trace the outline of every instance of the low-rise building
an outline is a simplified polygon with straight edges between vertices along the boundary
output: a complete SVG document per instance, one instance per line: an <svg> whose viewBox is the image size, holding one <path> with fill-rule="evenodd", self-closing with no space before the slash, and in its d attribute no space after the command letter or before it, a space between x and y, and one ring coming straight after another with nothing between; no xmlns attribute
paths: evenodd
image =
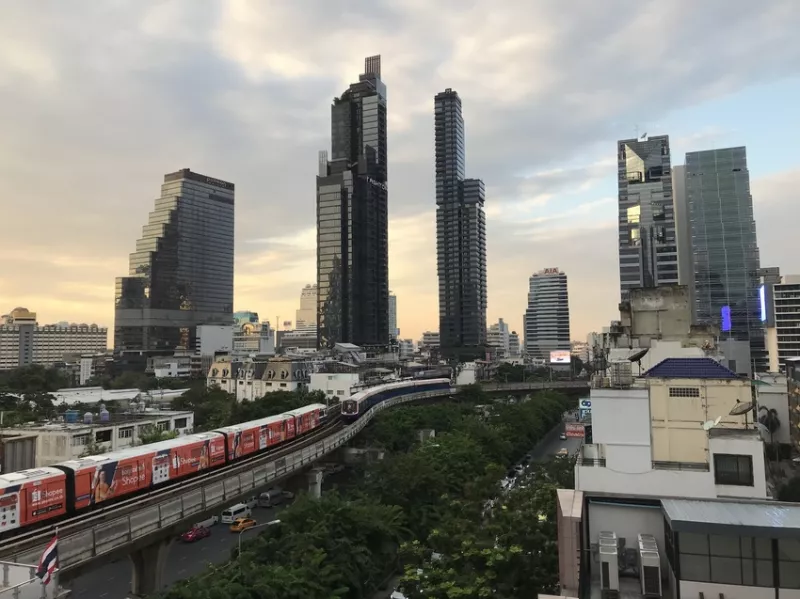
<svg viewBox="0 0 800 599"><path fill-rule="evenodd" d="M399 358L402 360L406 360L410 359L414 354L415 350L414 343L412 339L398 339L398 344Z"/></svg>
<svg viewBox="0 0 800 599"><path fill-rule="evenodd" d="M357 373L331 373L322 372L310 374L310 380L309 391L322 391L330 401L341 401L348 398L354 393L360 382L360 375Z"/></svg>
<svg viewBox="0 0 800 599"><path fill-rule="evenodd" d="M207 375L207 386L211 387L216 386L236 396L237 400L254 400L274 391L295 391L301 389L307 389L314 366L309 361L286 358L279 358L244 360L233 360L227 358L221 358L212 365Z"/></svg>
<svg viewBox="0 0 800 599"><path fill-rule="evenodd" d="M36 436L36 467L41 467L74 459L86 454L90 450L102 453L128 448L141 443L140 436L154 429L164 431L174 431L180 434L186 434L192 431L194 424L194 416L192 412L175 411L148 411L141 412L109 413L102 410L96 414L90 413L83 415L75 414L82 422L67 422L70 418L69 413L65 415L64 421L32 426L18 427L13 431Z"/></svg>

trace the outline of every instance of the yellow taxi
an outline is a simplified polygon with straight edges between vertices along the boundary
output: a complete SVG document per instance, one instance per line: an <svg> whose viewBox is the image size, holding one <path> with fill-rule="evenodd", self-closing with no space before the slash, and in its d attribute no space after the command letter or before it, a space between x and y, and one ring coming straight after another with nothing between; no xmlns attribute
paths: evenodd
<svg viewBox="0 0 800 599"><path fill-rule="evenodd" d="M230 531L232 532L239 533L250 528L254 527L257 523L254 519L250 518L237 518L230 526Z"/></svg>

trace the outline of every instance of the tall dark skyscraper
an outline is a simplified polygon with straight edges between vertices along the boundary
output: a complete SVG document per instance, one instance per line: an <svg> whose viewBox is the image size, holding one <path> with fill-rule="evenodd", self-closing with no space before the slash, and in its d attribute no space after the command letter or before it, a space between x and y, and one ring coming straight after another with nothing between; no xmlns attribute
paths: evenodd
<svg viewBox="0 0 800 599"><path fill-rule="evenodd" d="M320 153L317 183L317 273L318 295L318 347L323 348L331 347L339 341L359 345L386 345L389 341L387 134L386 87L382 81L380 55L366 58L364 74L339 97L335 98L331 109L332 123L332 152L329 159L326 151Z"/></svg>
<svg viewBox="0 0 800 599"><path fill-rule="evenodd" d="M760 256L757 241L745 146L686 153L685 186L691 228L694 283L693 299L696 322L716 324L721 327L722 336L750 342L751 354L757 369L767 368L763 326L760 318L759 283Z"/></svg>
<svg viewBox="0 0 800 599"><path fill-rule="evenodd" d="M440 346L444 357L466 357L483 355L486 341L486 309L487 305L485 195L484 182L477 179L465 179L465 143L461 101L456 91L448 89L435 96L435 155L437 222L437 265L439 284L439 296Z"/></svg>
<svg viewBox="0 0 800 599"><path fill-rule="evenodd" d="M182 169L177 172L165 175L161 193L130 258L129 275L116 279L114 349L118 352L130 352L144 355L170 352L176 348L195 348L196 326L209 323L232 324L234 264L234 184Z"/></svg>
<svg viewBox="0 0 800 599"><path fill-rule="evenodd" d="M622 140L618 142L619 229L619 262L621 297L625 301L631 288L649 288L678 284L678 257L674 213L669 137L665 135L639 139Z"/></svg>

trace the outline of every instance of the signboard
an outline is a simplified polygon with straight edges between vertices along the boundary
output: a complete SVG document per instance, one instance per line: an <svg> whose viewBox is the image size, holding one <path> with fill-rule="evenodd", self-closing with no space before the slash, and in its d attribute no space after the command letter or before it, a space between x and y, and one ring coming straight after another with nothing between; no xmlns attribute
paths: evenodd
<svg viewBox="0 0 800 599"><path fill-rule="evenodd" d="M576 438L585 438L585 428L583 424L579 423L565 423L565 432L567 437Z"/></svg>
<svg viewBox="0 0 800 599"><path fill-rule="evenodd" d="M570 364L571 359L571 355L569 350L556 350L550 352L550 364Z"/></svg>
<svg viewBox="0 0 800 599"><path fill-rule="evenodd" d="M591 400L587 398L580 399L579 406L582 409L591 409Z"/></svg>
<svg viewBox="0 0 800 599"><path fill-rule="evenodd" d="M560 272L558 268L545 268L542 272L546 275L554 275L560 274Z"/></svg>

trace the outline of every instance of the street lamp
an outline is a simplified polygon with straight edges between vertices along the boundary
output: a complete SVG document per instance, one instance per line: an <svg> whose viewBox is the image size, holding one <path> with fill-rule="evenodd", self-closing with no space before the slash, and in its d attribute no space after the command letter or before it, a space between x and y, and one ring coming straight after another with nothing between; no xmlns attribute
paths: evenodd
<svg viewBox="0 0 800 599"><path fill-rule="evenodd" d="M261 524L248 528L241 530L238 534L238 548L237 561L241 560L240 559L241 553L241 549L242 537L243 533L257 529L281 524L281 520L277 519ZM240 563L240 569L241 567L241 561Z"/></svg>

